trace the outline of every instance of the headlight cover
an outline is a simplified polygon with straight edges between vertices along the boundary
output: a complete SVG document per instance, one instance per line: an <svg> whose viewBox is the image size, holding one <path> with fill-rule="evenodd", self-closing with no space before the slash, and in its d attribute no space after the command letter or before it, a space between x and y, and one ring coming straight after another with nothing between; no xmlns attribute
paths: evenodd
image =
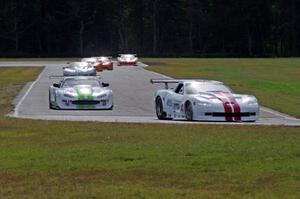
<svg viewBox="0 0 300 199"><path fill-rule="evenodd" d="M65 94L64 92L64 97L73 98L77 97L76 96L76 94L75 93L67 92Z"/></svg>
<svg viewBox="0 0 300 199"><path fill-rule="evenodd" d="M101 95L97 95L96 98L103 99L101 98L105 98L109 95L105 94L99 94Z"/></svg>
<svg viewBox="0 0 300 199"><path fill-rule="evenodd" d="M258 102L256 98L249 98L245 100L244 103L246 103L251 106L255 106L258 105Z"/></svg>

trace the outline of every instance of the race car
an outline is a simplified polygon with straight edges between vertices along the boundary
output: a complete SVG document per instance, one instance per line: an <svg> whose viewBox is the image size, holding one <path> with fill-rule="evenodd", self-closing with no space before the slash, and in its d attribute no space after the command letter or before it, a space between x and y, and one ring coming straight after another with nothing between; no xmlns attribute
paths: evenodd
<svg viewBox="0 0 300 199"><path fill-rule="evenodd" d="M87 62L73 62L68 65L69 66L63 67L63 75L66 76L96 76L96 71L95 67L90 64Z"/></svg>
<svg viewBox="0 0 300 199"><path fill-rule="evenodd" d="M99 64L100 64L97 58L95 57L91 57L87 58L83 58L82 57L81 62L86 62L95 67Z"/></svg>
<svg viewBox="0 0 300 199"><path fill-rule="evenodd" d="M103 71L104 69L109 70L113 70L113 63L111 59L111 57L110 57L100 56L102 57L97 57L98 63L100 63L96 65L98 66L95 66L97 71L100 72L98 71Z"/></svg>
<svg viewBox="0 0 300 199"><path fill-rule="evenodd" d="M193 121L193 120L204 121L214 121L235 122L239 122L243 121L252 122L256 121L259 117L259 105L256 97L250 95L236 94L231 91L231 89L224 85L222 82L210 80L188 80L172 79L168 80L156 79L152 79L150 83L164 83L167 88L156 91L154 99L156 114L159 119L173 119ZM171 83L176 84L175 89L169 89L169 84Z"/></svg>
<svg viewBox="0 0 300 199"><path fill-rule="evenodd" d="M120 54L118 58L117 57L118 64L119 66L124 65L137 65L138 59L136 55L134 54Z"/></svg>
<svg viewBox="0 0 300 199"><path fill-rule="evenodd" d="M86 76L78 76L74 77L65 77L58 83L54 83L49 89L49 109L89 109L108 110L112 110L113 106L113 94L112 89L108 88L109 84L101 82L98 77Z"/></svg>

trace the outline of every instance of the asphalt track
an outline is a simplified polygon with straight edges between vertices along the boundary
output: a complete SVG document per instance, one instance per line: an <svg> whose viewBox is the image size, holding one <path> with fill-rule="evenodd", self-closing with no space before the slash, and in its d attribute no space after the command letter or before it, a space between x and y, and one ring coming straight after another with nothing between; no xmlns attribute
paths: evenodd
<svg viewBox="0 0 300 199"><path fill-rule="evenodd" d="M48 107L48 89L51 84L58 80L49 79L49 75L62 75L62 67L66 64L63 62L0 62L0 67L38 67L45 66L44 70L34 82L27 84L15 100L15 110L8 116L27 119L56 120L79 121L117 122L134 123L169 123L192 124L198 123L205 124L255 125L273 125L300 126L300 120L261 106L260 119L254 123L243 123L203 122L171 121L161 121L156 118L154 110L153 97L155 91L160 88L163 88L163 85L154 85L150 84L150 78L169 78L163 75L143 69L145 65L141 63L137 66L114 66L114 71L105 71L99 74L105 82L109 82L114 94L114 110L99 111L83 110L74 110L70 111L64 110L50 110Z"/></svg>

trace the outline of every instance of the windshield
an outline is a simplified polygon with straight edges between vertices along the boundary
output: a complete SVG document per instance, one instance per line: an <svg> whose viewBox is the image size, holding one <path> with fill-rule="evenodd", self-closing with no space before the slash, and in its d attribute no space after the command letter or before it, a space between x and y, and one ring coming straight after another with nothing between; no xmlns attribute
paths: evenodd
<svg viewBox="0 0 300 199"><path fill-rule="evenodd" d="M63 83L62 88L71 88L75 86L82 85L88 85L94 87L101 87L101 85L98 80L92 79L66 79Z"/></svg>
<svg viewBox="0 0 300 199"><path fill-rule="evenodd" d="M89 67L90 65L86 62L72 62L74 63L70 63L69 67L71 68L82 67Z"/></svg>
<svg viewBox="0 0 300 199"><path fill-rule="evenodd" d="M131 59L135 58L135 56L133 55L121 55L122 58Z"/></svg>
<svg viewBox="0 0 300 199"><path fill-rule="evenodd" d="M100 60L102 62L109 62L111 60L109 58L105 57L101 57L97 59Z"/></svg>
<svg viewBox="0 0 300 199"><path fill-rule="evenodd" d="M86 62L93 63L97 62L97 59L95 58L85 58L81 59L81 62Z"/></svg>
<svg viewBox="0 0 300 199"><path fill-rule="evenodd" d="M229 88L222 84L217 84L206 82L200 83L202 82L194 82L192 83L187 83L185 86L185 88L186 94L190 95L191 94L196 94L202 92L217 92L215 91L222 92L232 92Z"/></svg>

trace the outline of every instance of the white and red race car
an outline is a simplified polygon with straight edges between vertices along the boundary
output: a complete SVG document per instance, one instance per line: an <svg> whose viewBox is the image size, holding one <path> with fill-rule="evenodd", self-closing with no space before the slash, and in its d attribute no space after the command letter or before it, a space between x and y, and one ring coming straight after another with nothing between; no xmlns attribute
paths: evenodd
<svg viewBox="0 0 300 199"><path fill-rule="evenodd" d="M158 90L155 94L155 108L158 119L171 119L186 120L211 121L238 122L242 121L255 122L259 117L259 105L257 99L253 96L233 93L230 89L221 82L210 80L183 80L169 79L171 80L152 79L150 83L163 83L166 85L166 89ZM168 89L168 83L178 84L174 89Z"/></svg>
<svg viewBox="0 0 300 199"><path fill-rule="evenodd" d="M138 61L138 59L136 55L137 54L120 54L118 58L117 57L118 64L119 66L124 65L137 65Z"/></svg>

